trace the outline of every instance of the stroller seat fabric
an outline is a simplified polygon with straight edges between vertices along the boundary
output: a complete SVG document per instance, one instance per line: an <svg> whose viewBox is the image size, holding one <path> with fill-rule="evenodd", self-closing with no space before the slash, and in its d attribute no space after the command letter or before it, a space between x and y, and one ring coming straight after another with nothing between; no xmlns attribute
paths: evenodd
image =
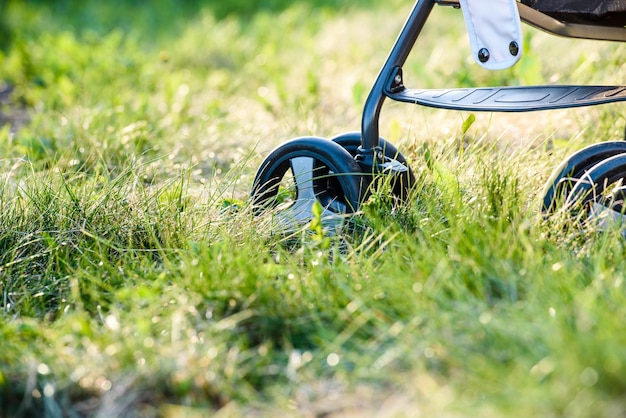
<svg viewBox="0 0 626 418"><path fill-rule="evenodd" d="M564 22L571 23L588 24L598 26L602 26L621 27L626 26L626 0L521 0L521 3Z"/></svg>
<svg viewBox="0 0 626 418"><path fill-rule="evenodd" d="M492 70L498 70L508 68L518 62L521 56L523 47L520 19L516 0L460 0L461 8L463 12L468 33L473 57L476 62L483 67Z"/></svg>

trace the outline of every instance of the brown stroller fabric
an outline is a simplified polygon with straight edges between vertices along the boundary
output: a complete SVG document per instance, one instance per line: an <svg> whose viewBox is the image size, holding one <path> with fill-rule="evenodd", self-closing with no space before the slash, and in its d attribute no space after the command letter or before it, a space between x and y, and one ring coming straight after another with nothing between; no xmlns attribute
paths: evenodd
<svg viewBox="0 0 626 418"><path fill-rule="evenodd" d="M555 18L568 23L574 23L589 24L597 26L604 26L621 27L626 26L626 0L521 0L521 3Z"/></svg>

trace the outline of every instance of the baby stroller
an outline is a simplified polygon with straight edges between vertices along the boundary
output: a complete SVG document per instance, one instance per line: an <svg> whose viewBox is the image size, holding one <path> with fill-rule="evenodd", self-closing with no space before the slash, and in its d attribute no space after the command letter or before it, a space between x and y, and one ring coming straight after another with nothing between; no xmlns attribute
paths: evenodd
<svg viewBox="0 0 626 418"><path fill-rule="evenodd" d="M432 10L437 6L447 6L462 10L468 31L473 56L478 64L489 69L507 68L519 60L523 51L520 21L555 35L573 38L620 41L626 41L626 0L457 0L417 0L373 86L365 103L360 132L342 134L330 139L311 137L296 138L277 147L265 159L256 174L251 195L255 213L271 210L275 217L284 222L305 221L321 214L328 219L341 219L344 215L356 212L374 188L387 183L394 198L404 199L414 181L414 176L405 158L394 146L379 135L379 119L385 99L450 110L500 112L524 112L595 105L626 100L626 86L557 85L436 89L410 89L405 86L402 68ZM621 185L621 180L626 177L626 141L614 141L592 145L572 155L555 170L545 188L542 211L548 215L564 208L583 208L589 214L609 211L613 217L621 216L626 187Z"/></svg>

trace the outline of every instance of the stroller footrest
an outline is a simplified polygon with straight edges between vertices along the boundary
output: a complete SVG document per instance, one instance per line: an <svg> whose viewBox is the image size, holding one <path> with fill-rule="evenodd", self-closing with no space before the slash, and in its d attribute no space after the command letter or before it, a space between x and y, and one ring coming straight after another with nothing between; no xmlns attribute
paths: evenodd
<svg viewBox="0 0 626 418"><path fill-rule="evenodd" d="M621 101L626 101L626 86L546 85L548 86L529 86L441 89L402 89L386 92L387 96L393 100L432 107L456 110L502 112L521 112L569 108L602 104Z"/></svg>

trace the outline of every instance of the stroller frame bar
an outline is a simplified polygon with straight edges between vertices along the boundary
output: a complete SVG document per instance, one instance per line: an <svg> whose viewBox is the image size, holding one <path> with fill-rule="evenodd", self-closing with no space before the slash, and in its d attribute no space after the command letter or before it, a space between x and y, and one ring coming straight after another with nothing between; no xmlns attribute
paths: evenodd
<svg viewBox="0 0 626 418"><path fill-rule="evenodd" d="M503 112L522 112L594 105L620 101L626 101L626 86L562 86L494 87L479 88L415 90L405 88L402 73L402 68L435 5L460 8L459 0L417 0L373 86L365 103L361 127L361 146L358 152L359 160L366 165L376 166L376 158L381 153L378 147L379 139L379 120L382 107L386 97L397 101L433 107L456 110ZM626 28L570 23L561 21L522 4L518 3L520 18L527 24L555 35L573 38L619 41L626 41Z"/></svg>
<svg viewBox="0 0 626 418"><path fill-rule="evenodd" d="M379 119L384 101L387 96L386 91L391 79L393 86L402 86L402 77L397 70L402 68L435 4L435 0L417 0L411 13L405 23L389 54L385 63L379 73L365 103L362 117L361 134L361 147L358 152L359 160L365 165L376 166L376 157L381 156L378 148L379 138Z"/></svg>

